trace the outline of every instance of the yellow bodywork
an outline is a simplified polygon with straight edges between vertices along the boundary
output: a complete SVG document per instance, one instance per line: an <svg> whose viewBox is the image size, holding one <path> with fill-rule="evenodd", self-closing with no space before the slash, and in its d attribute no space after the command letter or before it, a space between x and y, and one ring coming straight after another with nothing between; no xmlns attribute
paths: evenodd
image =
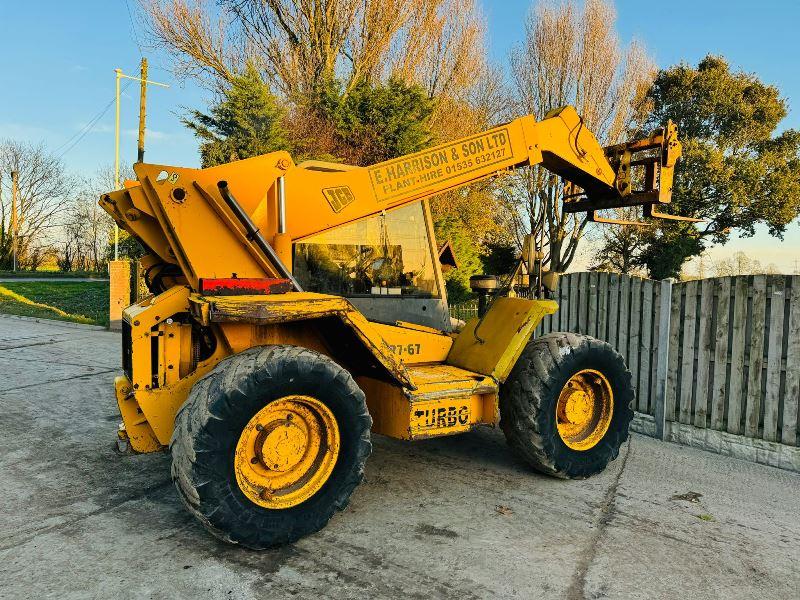
<svg viewBox="0 0 800 600"><path fill-rule="evenodd" d="M492 377L501 382L506 379L538 324L545 315L556 313L558 306L556 302L549 300L531 301L519 298L497 298L483 319L473 319L467 323L451 349L447 359L448 363Z"/></svg>
<svg viewBox="0 0 800 600"><path fill-rule="evenodd" d="M239 488L254 503L265 508L282 509L298 505L314 495L331 475L337 461L340 445L340 433L336 419L329 407L317 399L307 396L287 396L267 404L252 417L240 435L234 456L234 468Z"/></svg>
<svg viewBox="0 0 800 600"><path fill-rule="evenodd" d="M492 378L444 364L414 366L409 368L415 389L401 388L373 378L359 377L355 380L365 393L369 410L373 420L373 431L400 439L419 439L465 432L479 424L495 425L498 415L498 384Z"/></svg>
<svg viewBox="0 0 800 600"><path fill-rule="evenodd" d="M370 322L343 297L303 292L256 296L203 296L177 285L162 294L134 304L123 313L126 330L130 330L130 373L117 379L116 392L127 435L134 450L141 452L155 451L169 444L176 412L185 401L195 382L228 356L258 345L287 344L308 347L331 357L350 368L365 393L376 432L404 439L413 439L463 432L478 424L494 425L497 419L498 385L504 380L539 320L555 308L555 302L500 298L483 319L492 328L497 320L504 324L492 344L475 343L473 322L456 336L408 323L390 325ZM214 329L220 342L209 357L192 365L190 344L191 326L179 323L176 316L189 313L200 324ZM374 359L371 364L349 365L347 353L357 349ZM462 368L462 360L474 369Z"/></svg>
<svg viewBox="0 0 800 600"><path fill-rule="evenodd" d="M612 387L603 373L593 369L583 369L572 376L561 390L556 406L556 422L559 435L564 443L573 450L584 451L593 448L605 435L611 423L614 407L614 397Z"/></svg>
<svg viewBox="0 0 800 600"><path fill-rule="evenodd" d="M287 152L276 152L207 169L193 169L137 163L134 167L138 180L123 190L104 195L100 203L120 225L143 241L161 262L178 265L188 284L195 290L200 277L265 277L278 275L276 267L256 249L221 198L217 183L226 181L240 205L288 266L291 243L334 228L471 183L522 165L538 163L596 193L613 193L616 173L596 140L572 107L565 107L539 122L527 115L485 132L396 159L363 168L317 162L295 165ZM298 199L285 204L286 232L279 232L277 180L281 177L287 198Z"/></svg>
<svg viewBox="0 0 800 600"><path fill-rule="evenodd" d="M632 143L604 150L571 106L550 112L541 122L528 115L489 130L410 155L364 167L310 161L296 165L286 152L276 152L203 170L137 163L134 167L138 180L102 197L100 203L121 227L139 240L148 252L141 261L148 285L156 294L125 309L123 317L123 377L116 379L116 394L125 427L119 435L129 438L132 449L147 453L168 445L175 415L197 381L227 357L258 345L289 344L317 350L346 368L365 392L375 431L406 440L466 431L477 424L495 424L499 390L543 316L557 310L554 301L497 298L483 319L470 321L458 335L407 322L371 322L344 297L302 291L293 274L293 247L323 233L523 166L541 165L579 188L590 205L619 206L668 201L675 158L681 153L675 130L642 147L663 146L661 159L648 159L646 194L632 191L630 183ZM208 279L271 281L286 288L257 295L217 295L201 292ZM325 436L308 433L303 444L293 429L294 455L263 446L261 451L279 457L279 464L303 459ZM440 264L433 264L439 301L446 303ZM425 210L430 257L439 256L428 214ZM306 411L316 411L312 403L287 399ZM267 410L256 422L276 416Z"/></svg>

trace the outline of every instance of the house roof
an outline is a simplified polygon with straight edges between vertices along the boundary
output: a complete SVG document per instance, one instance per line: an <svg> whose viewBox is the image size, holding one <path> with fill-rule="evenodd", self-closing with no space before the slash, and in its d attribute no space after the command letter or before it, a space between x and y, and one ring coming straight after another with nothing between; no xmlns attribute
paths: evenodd
<svg viewBox="0 0 800 600"><path fill-rule="evenodd" d="M450 242L451 241L447 241L439 247L439 260L442 265L448 265L454 268L458 268L458 262L453 248Z"/></svg>

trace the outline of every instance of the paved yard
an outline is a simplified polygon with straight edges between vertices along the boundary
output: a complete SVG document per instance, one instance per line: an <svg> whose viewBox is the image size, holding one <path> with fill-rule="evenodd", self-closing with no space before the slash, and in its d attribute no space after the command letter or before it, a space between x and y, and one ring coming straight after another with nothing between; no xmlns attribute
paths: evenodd
<svg viewBox="0 0 800 600"><path fill-rule="evenodd" d="M183 511L169 480L169 455L121 456L112 447L118 420L111 385L119 363L119 335L89 327L0 316L0 597L5 598L437 598L798 598L800 587L800 475L634 436L627 448L604 474L584 482L563 482L532 473L508 451L499 431L483 430L466 435L411 444L376 437L366 481L354 494L349 510L336 516L325 530L288 548L258 553L220 544Z"/></svg>

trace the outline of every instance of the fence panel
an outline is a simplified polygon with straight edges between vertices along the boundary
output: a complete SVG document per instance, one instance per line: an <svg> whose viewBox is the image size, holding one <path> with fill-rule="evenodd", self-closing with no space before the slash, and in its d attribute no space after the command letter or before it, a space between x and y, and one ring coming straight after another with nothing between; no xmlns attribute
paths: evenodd
<svg viewBox="0 0 800 600"><path fill-rule="evenodd" d="M574 273L570 275L569 282L569 316L567 324L567 331L580 332L578 325L578 319L579 297L578 288L579 274Z"/></svg>
<svg viewBox="0 0 800 600"><path fill-rule="evenodd" d="M695 363L697 308L697 299L698 281L690 281L684 286L677 286L685 289L683 324L682 328L681 363L680 387L675 391L678 397L679 415L679 422L687 424L692 423L692 399L695 381Z"/></svg>
<svg viewBox="0 0 800 600"><path fill-rule="evenodd" d="M715 311L716 319L716 325L714 335L713 375L711 397L711 428L717 430L725 430L725 411L727 382L730 377L730 371L728 367L728 355L730 326L730 312L731 278L725 277L716 280L714 284L716 289L717 302Z"/></svg>
<svg viewBox="0 0 800 600"><path fill-rule="evenodd" d="M568 287L569 283L568 275L564 275L560 280L553 299L558 303L559 307L557 311L553 316L550 332L565 331L566 325L566 321L568 317L569 291Z"/></svg>
<svg viewBox="0 0 800 600"><path fill-rule="evenodd" d="M608 308L609 314L608 335L607 340L613 347L618 348L617 342L618 336L619 312L620 300L619 288L620 284L620 276L613 273L609 275L609 289Z"/></svg>
<svg viewBox="0 0 800 600"><path fill-rule="evenodd" d="M605 273L598 273L599 283L599 289L597 326L597 336L599 339L608 340L608 315L609 311L608 304L609 282L609 276Z"/></svg>
<svg viewBox="0 0 800 600"><path fill-rule="evenodd" d="M641 322L641 278L632 278L629 282L629 303L628 312L629 318L621 321L625 323L625 328L627 331L627 351L625 355L626 362L632 374L632 385L634 390L637 391L637 404L634 406L638 406L638 388L640 376L639 361L639 342Z"/></svg>
<svg viewBox="0 0 800 600"><path fill-rule="evenodd" d="M598 304L598 273L594 272L588 274L588 307L587 334L597 338L598 336L597 318Z"/></svg>
<svg viewBox="0 0 800 600"><path fill-rule="evenodd" d="M588 310L590 291L588 273L579 273L577 276L579 300L578 310L577 331L583 334L588 334Z"/></svg>
<svg viewBox="0 0 800 600"><path fill-rule="evenodd" d="M735 277L731 333L731 377L729 383L727 429L728 433L739 434L743 432L742 420L743 416L742 408L745 404L746 387L745 382L745 357L746 337L748 321L748 280L743 277Z"/></svg>
<svg viewBox="0 0 800 600"><path fill-rule="evenodd" d="M784 315L786 302L783 277L770 277L768 281L769 285L769 300L770 306L767 323L768 332L766 336L768 340L766 366L766 379L764 393L763 432L763 439L770 441L777 441L779 437L778 429L781 369L783 356Z"/></svg>
<svg viewBox="0 0 800 600"><path fill-rule="evenodd" d="M629 361L628 350L628 334L630 322L630 296L631 278L626 276L621 276L619 288L619 311L617 341L617 349L625 358L627 363Z"/></svg>
<svg viewBox="0 0 800 600"><path fill-rule="evenodd" d="M782 443L790 445L800 445L797 434L798 426L798 404L800 400L800 276L793 276L791 280L791 294L788 304L788 311L786 372L783 418L781 438Z"/></svg>
<svg viewBox="0 0 800 600"><path fill-rule="evenodd" d="M652 327L655 316L653 297L654 281L644 279L641 283L642 290L641 311L641 334L639 338L639 372L637 394L637 404L639 412L651 414L650 391L650 382L653 347L652 332Z"/></svg>
<svg viewBox="0 0 800 600"><path fill-rule="evenodd" d="M653 285L653 314L651 344L651 369L649 399L649 414L655 415L655 406L657 399L658 390L659 346L666 348L666 344L660 342L660 328L663 318L661 312L661 297L663 282L651 282Z"/></svg>
<svg viewBox="0 0 800 600"><path fill-rule="evenodd" d="M667 340L668 349L667 386L665 394L665 417L667 421L676 421L677 417L679 385L679 374L681 369L680 338L681 333L683 290L682 286L672 285L670 308L671 312L669 332Z"/></svg>
<svg viewBox="0 0 800 600"><path fill-rule="evenodd" d="M747 376L747 395L745 413L745 426L744 430L747 437L759 437L759 425L761 416L763 355L764 349L764 336L766 313L766 275L755 275L753 279L751 307L749 321L750 335Z"/></svg>
<svg viewBox="0 0 800 600"><path fill-rule="evenodd" d="M800 444L798 416L800 412L800 276L734 276L671 284L616 274L596 272L565 274L554 297L561 307L555 315L545 318L537 330L537 335L558 331L585 333L611 343L624 357L633 375L632 381L636 394L635 407L639 413L664 416L664 420L702 429L708 429L796 447ZM451 315L465 320L477 314L476 302L451 307ZM666 358L666 368L661 372L658 357ZM662 293L670 293L662 303Z"/></svg>
<svg viewBox="0 0 800 600"><path fill-rule="evenodd" d="M712 340L712 326L714 318L713 310L714 304L714 280L706 279L700 282L700 295L698 307L698 324L697 361L695 371L696 388L694 398L693 412L694 416L693 422L696 427L706 428L707 418L710 413L708 399L710 372L712 366L711 362Z"/></svg>

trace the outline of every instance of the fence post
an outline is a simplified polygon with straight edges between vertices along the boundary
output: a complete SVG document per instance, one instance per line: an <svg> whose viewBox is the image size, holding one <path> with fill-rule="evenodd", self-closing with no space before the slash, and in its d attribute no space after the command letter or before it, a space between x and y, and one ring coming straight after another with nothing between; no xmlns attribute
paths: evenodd
<svg viewBox="0 0 800 600"><path fill-rule="evenodd" d="M661 281L659 316L659 335L657 350L656 390L654 410L656 437L661 440L665 440L666 424L666 416L665 411L667 387L667 377L669 366L669 345L674 341L670 339L671 297L673 279L665 279Z"/></svg>

